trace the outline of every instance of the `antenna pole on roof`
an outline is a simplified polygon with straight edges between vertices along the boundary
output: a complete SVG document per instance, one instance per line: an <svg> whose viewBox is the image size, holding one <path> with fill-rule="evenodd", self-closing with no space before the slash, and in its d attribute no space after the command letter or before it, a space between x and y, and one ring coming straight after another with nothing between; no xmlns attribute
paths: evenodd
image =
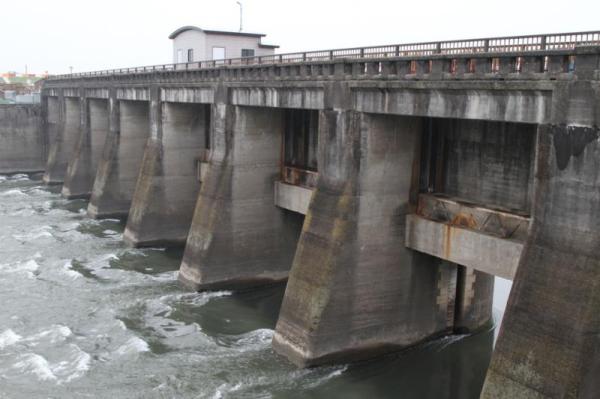
<svg viewBox="0 0 600 399"><path fill-rule="evenodd" d="M239 32L242 32L243 27L242 22L243 9L242 4L240 1L236 1L236 2L239 6L240 10L240 23Z"/></svg>

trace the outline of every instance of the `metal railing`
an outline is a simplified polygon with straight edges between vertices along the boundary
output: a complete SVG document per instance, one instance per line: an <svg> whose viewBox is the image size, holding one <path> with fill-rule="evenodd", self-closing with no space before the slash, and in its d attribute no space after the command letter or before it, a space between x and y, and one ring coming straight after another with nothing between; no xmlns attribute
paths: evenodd
<svg viewBox="0 0 600 399"><path fill-rule="evenodd" d="M248 57L232 58L226 59L174 64L167 64L60 75L56 75L48 78L50 80L85 77L92 77L166 71L174 71L207 69L230 66L248 66L285 64L305 62L332 61L339 59L359 59L401 57L417 57L435 55L443 55L488 54L512 52L537 52L574 49L581 46L600 46L600 31L518 36L462 40L405 44L339 49Z"/></svg>

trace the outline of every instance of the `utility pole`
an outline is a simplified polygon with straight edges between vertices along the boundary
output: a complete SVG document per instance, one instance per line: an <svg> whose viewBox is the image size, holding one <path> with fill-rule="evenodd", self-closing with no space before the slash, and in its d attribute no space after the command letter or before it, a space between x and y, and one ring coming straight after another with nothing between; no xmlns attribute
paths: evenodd
<svg viewBox="0 0 600 399"><path fill-rule="evenodd" d="M243 7L241 2L240 1L236 1L236 2L239 6L240 10L240 23L239 32L242 32L243 27L242 23L243 21L242 16L243 18Z"/></svg>

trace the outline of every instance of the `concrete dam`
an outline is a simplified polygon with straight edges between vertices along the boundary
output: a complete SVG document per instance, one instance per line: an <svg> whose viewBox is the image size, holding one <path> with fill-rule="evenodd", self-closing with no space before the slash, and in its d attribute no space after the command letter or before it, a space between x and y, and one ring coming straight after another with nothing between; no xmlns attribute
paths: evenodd
<svg viewBox="0 0 600 399"><path fill-rule="evenodd" d="M186 246L178 275L182 285L192 290L247 289L288 280L272 348L300 367L361 360L404 349L447 334L477 332L491 323L494 275L515 281L484 385L481 398L592 398L600 395L597 376L600 364L600 155L600 31L411 44L287 54L123 69L49 77L43 85L41 106L0 106L0 173L43 172L44 183L61 186L64 198L89 199L88 213L91 218L120 218L127 221L123 240L135 247L162 245Z"/></svg>

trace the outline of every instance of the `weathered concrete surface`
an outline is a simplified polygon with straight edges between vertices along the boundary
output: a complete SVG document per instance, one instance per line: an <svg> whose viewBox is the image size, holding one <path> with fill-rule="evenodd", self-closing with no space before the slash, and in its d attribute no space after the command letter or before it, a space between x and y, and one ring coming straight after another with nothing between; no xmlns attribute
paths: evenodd
<svg viewBox="0 0 600 399"><path fill-rule="evenodd" d="M45 133L42 129L42 111L40 105L0 105L0 174L39 172L44 170L46 161L47 145Z"/></svg>
<svg viewBox="0 0 600 399"><path fill-rule="evenodd" d="M350 112L322 111L320 119L319 179L301 235L273 341L273 348L301 367L337 361L354 360L405 347L452 329L454 320L455 272L453 268L432 257L404 248L405 220L411 208L409 200L418 180L418 158L422 119L373 115Z"/></svg>
<svg viewBox="0 0 600 399"><path fill-rule="evenodd" d="M78 139L81 126L80 113L80 98L69 98L60 96L58 99L58 105L60 120L56 134L50 144L46 169L43 180L46 184L61 184L63 183L70 157L74 154L74 150Z"/></svg>
<svg viewBox="0 0 600 399"><path fill-rule="evenodd" d="M523 243L516 240L502 238L468 229L454 226L426 219L416 215L407 215L406 247L464 266L509 280L513 280L523 248Z"/></svg>
<svg viewBox="0 0 600 399"><path fill-rule="evenodd" d="M459 266L457 268L456 293L454 321L454 333L473 333L486 328L490 328L492 324L494 283L494 276L471 268Z"/></svg>
<svg viewBox="0 0 600 399"><path fill-rule="evenodd" d="M149 110L149 103L140 101L118 101L114 97L109 100L109 131L105 141L102 157L99 162L89 206L88 213L91 217L98 218L116 217L125 218L128 214L139 173L145 147L150 133Z"/></svg>
<svg viewBox="0 0 600 399"><path fill-rule="evenodd" d="M284 280L288 275L303 220L303 216L275 207L273 199L273 187L280 174L281 147L284 125L283 110L267 110L260 108L217 105L214 112L214 140L209 167L198 200L179 276L180 281L185 285L196 290L220 288L238 288Z"/></svg>
<svg viewBox="0 0 600 399"><path fill-rule="evenodd" d="M81 106L81 127L78 140L68 165L62 190L62 195L68 199L81 198L89 198L91 194L98 165L108 132L109 125L108 108L107 100L91 99L83 99Z"/></svg>
<svg viewBox="0 0 600 399"><path fill-rule="evenodd" d="M512 209L528 212L530 207L532 186L535 125L495 122L487 121L451 120L433 120L433 129L443 136L446 157L443 167L444 193L450 196L467 199L472 202L488 205L500 206L505 209Z"/></svg>
<svg viewBox="0 0 600 399"><path fill-rule="evenodd" d="M160 103L155 95L150 105L150 135L145 150L124 235L125 241L131 246L172 245L183 245L186 241L200 185L197 176L196 164L204 148L206 131L207 106L194 104Z"/></svg>
<svg viewBox="0 0 600 399"><path fill-rule="evenodd" d="M314 190L304 187L292 185L277 181L274 186L275 196L274 202L276 206L305 215L308 213L308 210L312 196Z"/></svg>
<svg viewBox="0 0 600 399"><path fill-rule="evenodd" d="M596 398L600 389L600 312L600 291L597 286L600 279L600 203L598 193L600 182L600 136L597 128L556 125L545 125L538 130L538 151L532 231L523 252L481 398Z"/></svg>

